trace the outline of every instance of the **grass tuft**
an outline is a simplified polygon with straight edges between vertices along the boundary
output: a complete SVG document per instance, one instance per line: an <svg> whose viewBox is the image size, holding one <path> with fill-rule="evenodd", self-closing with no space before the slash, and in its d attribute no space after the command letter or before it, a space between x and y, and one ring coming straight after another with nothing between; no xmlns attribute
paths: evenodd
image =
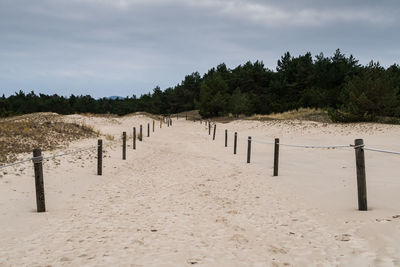
<svg viewBox="0 0 400 267"><path fill-rule="evenodd" d="M3 163L11 162L16 160L16 155L20 153L29 153L35 148L40 148L43 150L52 150L58 148L65 147L69 142L84 138L94 137L99 135L99 131L94 131L93 127L76 123L67 123L62 120L61 117L53 113L36 113L27 115L20 116L2 119L0 119L0 162Z"/></svg>

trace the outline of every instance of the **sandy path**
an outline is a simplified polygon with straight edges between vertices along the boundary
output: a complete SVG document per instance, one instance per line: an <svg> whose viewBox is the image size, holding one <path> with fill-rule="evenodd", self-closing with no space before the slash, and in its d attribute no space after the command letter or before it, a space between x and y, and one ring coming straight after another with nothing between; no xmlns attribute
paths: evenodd
<svg viewBox="0 0 400 267"><path fill-rule="evenodd" d="M193 265L216 266L277 266L344 265L348 266L395 265L399 263L395 256L399 248L389 240L382 246L390 245L393 255L387 253L385 249L380 250L373 243L358 232L359 227L372 219L360 214L346 201L348 208L341 212L337 209L334 213L341 216L329 224L333 217L322 205L312 205L302 193L307 193L306 189L298 194L299 186L288 187L287 177L296 178L295 166L287 165L281 180L270 176L271 169L260 156L263 149L254 148L254 164L245 164L244 144L240 147L241 151L238 156L233 156L229 148L223 148L222 134L212 143L204 126L183 121L175 122L173 127L164 127L138 146L136 152L129 148L126 162L120 159L120 147L115 147L108 151L110 158L105 158L104 176L95 180L94 171L89 170L89 185L43 215L30 214L35 229L21 230L20 234L13 232L1 241L0 265L31 266L83 265L104 266L182 266ZM300 174L311 172L311 177L316 176L307 166ZM319 151L315 157L321 157L327 151ZM48 176L56 173L57 168L50 170ZM86 179L83 174L77 179Z"/></svg>

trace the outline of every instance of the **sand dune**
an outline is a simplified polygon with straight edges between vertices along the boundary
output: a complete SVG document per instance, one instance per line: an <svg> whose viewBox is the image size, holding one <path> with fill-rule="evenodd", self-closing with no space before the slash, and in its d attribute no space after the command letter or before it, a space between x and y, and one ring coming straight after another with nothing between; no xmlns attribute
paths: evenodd
<svg viewBox="0 0 400 267"><path fill-rule="evenodd" d="M328 124L299 121L236 121L226 124L217 124L217 138L213 142L204 124L174 119L173 126L160 129L158 122L150 137L146 138L147 124L153 120L143 115L109 118L73 115L63 117L68 122L84 123L114 138L115 143L105 149L103 176L96 176L96 154L95 150L50 160L44 163L44 177L48 212L39 214L35 212L35 198L32 162L0 170L0 266L186 266L190 265L211 266L400 266L400 186L398 156L366 151L369 212L357 211L355 158L353 149L312 149L281 147L279 177L272 177L273 149L271 145L254 142L252 148L252 162L246 165L246 140L249 135L256 141L271 141L278 136L282 143L332 145L353 143L355 138L363 138L368 146L400 151L400 126L373 124ZM138 142L136 151L132 149L132 127L144 126L144 142ZM123 161L119 141L123 130L131 137L128 141L127 160ZM97 144L97 137L70 143L69 150ZM239 135L238 155L233 155L232 140L235 130ZM224 147L224 129L229 133L228 149ZM60 151L45 152L46 156ZM106 146L113 141L103 140Z"/></svg>

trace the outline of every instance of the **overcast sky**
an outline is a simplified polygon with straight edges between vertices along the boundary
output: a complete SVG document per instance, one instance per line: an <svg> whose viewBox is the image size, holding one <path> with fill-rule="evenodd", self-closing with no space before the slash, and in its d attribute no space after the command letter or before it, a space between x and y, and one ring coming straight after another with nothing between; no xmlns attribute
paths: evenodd
<svg viewBox="0 0 400 267"><path fill-rule="evenodd" d="M0 0L0 91L8 96L19 90L61 95L80 94L89 94L95 97L118 95L123 96L146 93L158 85L163 89L173 86L182 81L185 75L198 71L202 74L212 67L225 62L230 69L249 61L262 60L267 68L275 69L277 60L287 51L296 56L310 51L314 56L321 52L330 57L338 47L347 55L353 54L362 64L366 64L372 59L386 66L400 62L400 0L292 0L271 1L266 0L59 0Z"/></svg>

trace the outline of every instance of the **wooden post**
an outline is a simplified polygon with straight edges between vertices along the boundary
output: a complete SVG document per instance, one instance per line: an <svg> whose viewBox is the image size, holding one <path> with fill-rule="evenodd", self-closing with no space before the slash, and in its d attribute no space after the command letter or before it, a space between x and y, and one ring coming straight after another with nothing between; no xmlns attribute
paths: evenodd
<svg viewBox="0 0 400 267"><path fill-rule="evenodd" d="M187 119L187 112L186 114L186 121Z"/></svg>
<svg viewBox="0 0 400 267"><path fill-rule="evenodd" d="M210 120L208 123L209 133L210 136L211 134L211 129Z"/></svg>
<svg viewBox="0 0 400 267"><path fill-rule="evenodd" d="M214 124L213 138L213 140L215 140L216 130L216 124Z"/></svg>
<svg viewBox="0 0 400 267"><path fill-rule="evenodd" d="M247 156L247 163L250 163L251 153L251 141L252 139L249 135L248 139L248 143Z"/></svg>
<svg viewBox="0 0 400 267"><path fill-rule="evenodd" d="M150 137L150 123L148 123L147 128L147 137Z"/></svg>
<svg viewBox="0 0 400 267"><path fill-rule="evenodd" d="M170 126L172 126L172 119L170 117L169 121L170 119Z"/></svg>
<svg viewBox="0 0 400 267"><path fill-rule="evenodd" d="M136 127L133 127L133 148L135 151L136 147Z"/></svg>
<svg viewBox="0 0 400 267"><path fill-rule="evenodd" d="M235 132L234 137L234 154L237 154L237 132Z"/></svg>
<svg viewBox="0 0 400 267"><path fill-rule="evenodd" d="M139 141L142 141L143 138L141 137L143 137L142 132L142 125L140 125L139 139L138 137Z"/></svg>
<svg viewBox="0 0 400 267"><path fill-rule="evenodd" d="M177 114L177 121L179 118L179 116L177 112L176 116Z"/></svg>
<svg viewBox="0 0 400 267"><path fill-rule="evenodd" d="M162 127L162 119L160 119L160 130Z"/></svg>
<svg viewBox="0 0 400 267"><path fill-rule="evenodd" d="M126 160L126 132L123 132L123 143L122 158L124 160Z"/></svg>
<svg viewBox="0 0 400 267"><path fill-rule="evenodd" d="M98 139L98 145L97 162L97 175L101 176L102 174L102 139Z"/></svg>
<svg viewBox="0 0 400 267"><path fill-rule="evenodd" d="M33 150L33 160L34 166L35 182L36 194L37 212L44 212L46 211L45 202L44 185L43 176L43 169L42 162L43 158L41 153L41 149L38 148Z"/></svg>
<svg viewBox="0 0 400 267"><path fill-rule="evenodd" d="M169 123L169 119L167 119L167 126L169 127L170 126Z"/></svg>
<svg viewBox="0 0 400 267"><path fill-rule="evenodd" d="M273 176L278 176L279 159L279 138L275 138L274 149L274 163Z"/></svg>
<svg viewBox="0 0 400 267"><path fill-rule="evenodd" d="M363 150L364 144L363 139L356 139L355 142L356 167L357 171L357 178L358 200L358 206L360 211L366 211L368 210L367 205L367 198L366 177L365 165L364 148Z"/></svg>
<svg viewBox="0 0 400 267"><path fill-rule="evenodd" d="M154 134L155 128L155 120L153 120L153 125L152 130Z"/></svg>
<svg viewBox="0 0 400 267"><path fill-rule="evenodd" d="M225 147L227 147L228 136L228 132L226 128L225 130Z"/></svg>

